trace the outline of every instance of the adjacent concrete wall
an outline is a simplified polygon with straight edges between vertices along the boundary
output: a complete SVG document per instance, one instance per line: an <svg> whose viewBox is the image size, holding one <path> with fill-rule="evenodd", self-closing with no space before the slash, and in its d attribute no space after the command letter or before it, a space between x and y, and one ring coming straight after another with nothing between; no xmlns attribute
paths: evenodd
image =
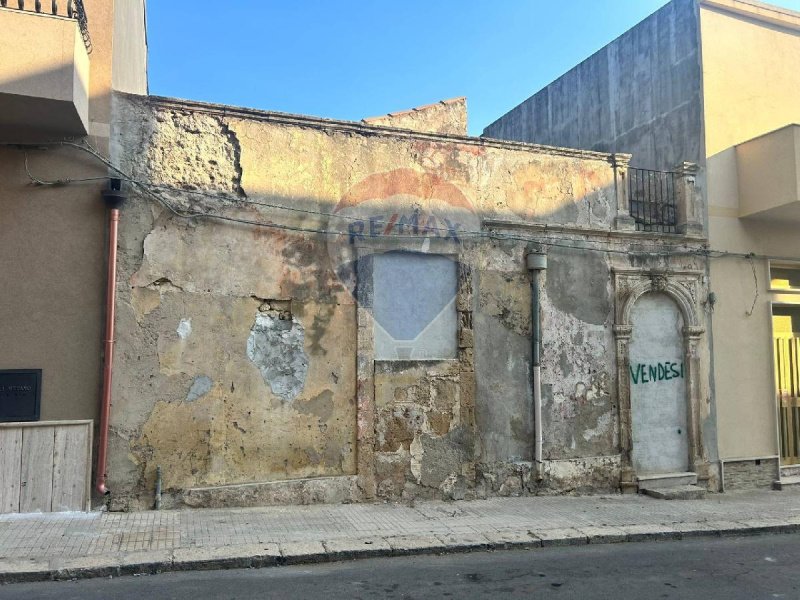
<svg viewBox="0 0 800 600"><path fill-rule="evenodd" d="M486 137L522 141L612 152L625 152L633 155L631 167L670 170L683 161L703 163L701 74L697 9L694 0L674 0L487 127L482 134Z"/></svg>
<svg viewBox="0 0 800 600"><path fill-rule="evenodd" d="M754 210L754 205L741 206L738 187L738 163L736 145L800 120L800 107L796 90L800 88L800 14L771 7L756 8L730 0L703 3L700 15L702 42L705 107L704 111L707 160L710 244L716 250L800 258L800 239L797 235L797 222L781 220L739 218L743 209ZM711 260L711 281L717 300L714 310L715 387L718 409L720 456L731 459L775 456L778 452L771 330L771 302L798 304L797 296L769 292L768 261L726 258ZM771 199L764 197L764 208L769 207ZM746 351L742 351L742 340L747 341Z"/></svg>
<svg viewBox="0 0 800 600"><path fill-rule="evenodd" d="M711 247L716 250L800 258L795 220L761 215L757 218L739 218L743 215L758 212L762 206L741 205L739 194L737 145L800 120L796 90L800 88L800 14L776 7L737 0L675 0L485 129L484 136L633 153L632 166L668 169L684 159L708 166L698 177L702 188L707 184L708 228ZM770 324L770 302L797 303L797 297L769 291L767 261L728 257L711 259L709 268L716 305L706 304L714 322L715 399L718 406L719 454L727 459L775 456L777 447ZM763 208L778 200L764 197ZM746 352L742 352L741 340L749 340ZM762 186L760 194L768 193L771 186Z"/></svg>
<svg viewBox="0 0 800 600"><path fill-rule="evenodd" d="M113 89L123 92L138 94L147 94L148 90L147 69L147 52L146 11L145 0L114 0L114 28L112 81Z"/></svg>

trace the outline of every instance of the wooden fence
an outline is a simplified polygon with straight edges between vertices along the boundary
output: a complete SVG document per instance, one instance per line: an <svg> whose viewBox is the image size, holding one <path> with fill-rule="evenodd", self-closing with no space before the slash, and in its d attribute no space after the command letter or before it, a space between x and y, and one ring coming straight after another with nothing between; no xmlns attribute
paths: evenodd
<svg viewBox="0 0 800 600"><path fill-rule="evenodd" d="M88 510L90 506L91 460L92 454L92 420L84 421L62 421L19 423L0 423L0 513L11 513L79 511Z"/></svg>
<svg viewBox="0 0 800 600"><path fill-rule="evenodd" d="M790 337L780 336L775 338L776 379L778 395L779 422L782 464L800 464L800 337Z"/></svg>

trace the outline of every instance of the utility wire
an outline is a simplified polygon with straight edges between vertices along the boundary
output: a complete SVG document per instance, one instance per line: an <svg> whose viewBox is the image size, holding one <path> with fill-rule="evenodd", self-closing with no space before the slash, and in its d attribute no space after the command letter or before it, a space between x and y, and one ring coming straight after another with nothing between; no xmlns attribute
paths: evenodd
<svg viewBox="0 0 800 600"><path fill-rule="evenodd" d="M34 145L36 147L58 145L76 148L93 156L111 170L120 175L120 179L132 184L175 216L185 219L205 218L247 225L329 236L350 237L350 232L260 221L195 210L188 211L176 207L156 193L152 189L184 194L191 194L218 200L222 198L235 202L312 215L356 221L363 221L358 217L258 201L239 197L231 198L198 190L189 190L139 181L115 165L87 142L79 143L67 140ZM562 243L566 241L589 244L627 243L614 240L589 240L578 238L550 238L523 236L492 231L463 231L456 231L459 236L468 238L542 243L551 246L571 249L654 257L693 256L712 258L727 258L782 260L797 260L797 257L785 257L706 249L635 252L627 248L621 249L602 247L577 246ZM28 154L25 150L25 167L28 177L37 184L51 186L108 179L109 176L77 179L70 178L50 181L33 176L28 167ZM379 234L371 237L420 240L431 239L427 235ZM450 229L426 226L425 231L450 233ZM659 244L658 240L640 240L636 243ZM547 235L547 223L534 223L546 229L542 234ZM2 144L25 149L23 144Z"/></svg>
<svg viewBox="0 0 800 600"><path fill-rule="evenodd" d="M87 142L80 144L69 141L62 141L52 143L73 147L90 154L100 161L110 169L122 176L121 179L133 184L177 217L189 219L201 217L242 224L286 230L302 233L317 234L332 236L349 237L352 233L344 231L295 226L246 219L202 211L186 211L176 207L151 190L152 184L137 180L107 159ZM518 236L496 232L472 231L459 231L458 234L463 237L545 243L552 246L574 249L627 254L631 254L630 249L594 248L560 243L555 240ZM346 217L335 213L327 213L252 201L252 203L288 210L295 210L320 216ZM430 239L427 235L381 234L373 237L380 237L392 239L402 239L420 240ZM675 252L645 252L636 254L663 257L679 254ZM197 191L159 186L180 193ZM31 177L36 182L42 181L46 184L60 184L61 180L51 182ZM196 193L218 200L221 196L200 192ZM438 231L448 233L449 229L439 228L429 228L428 231ZM589 240L573 239L577 242L600 243ZM243 201L239 198L233 198L234 201ZM696 254L693 252L687 252L683 254ZM348 217L357 220L361 219Z"/></svg>

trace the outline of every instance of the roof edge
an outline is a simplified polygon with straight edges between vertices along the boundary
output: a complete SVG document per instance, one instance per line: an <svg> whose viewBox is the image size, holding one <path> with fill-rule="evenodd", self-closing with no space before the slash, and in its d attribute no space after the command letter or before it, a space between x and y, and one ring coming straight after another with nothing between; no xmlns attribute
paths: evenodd
<svg viewBox="0 0 800 600"><path fill-rule="evenodd" d="M800 12L789 9L752 0L699 0L699 6L715 9L747 17L759 21L795 30L800 31Z"/></svg>
<svg viewBox="0 0 800 600"><path fill-rule="evenodd" d="M168 108L201 112L218 116L247 119L258 121L335 131L358 133L371 136L418 139L435 142L468 144L478 146L500 148L544 154L611 162L614 154L601 152L479 137L449 134L418 132L413 130L382 126L371 125L363 122L338 120L312 116L261 110L222 104L150 95L146 96L124 92L114 91L117 95L131 98Z"/></svg>
<svg viewBox="0 0 800 600"><path fill-rule="evenodd" d="M452 98L407 109L369 117L365 117L361 122L369 123L376 120L383 119L387 117L394 117L412 114L441 106L445 106L455 104L462 102L466 102L466 96L459 96L461 97Z"/></svg>

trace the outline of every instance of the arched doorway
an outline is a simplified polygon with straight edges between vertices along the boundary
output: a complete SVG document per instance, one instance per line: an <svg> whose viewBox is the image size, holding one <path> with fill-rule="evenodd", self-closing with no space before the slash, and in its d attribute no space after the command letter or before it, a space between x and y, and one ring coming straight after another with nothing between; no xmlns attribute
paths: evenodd
<svg viewBox="0 0 800 600"><path fill-rule="evenodd" d="M631 459L633 468L637 475L686 472L689 468L689 446L688 435L686 370L684 362L684 320L679 308L671 298L663 293L651 292L640 296L631 309L630 322L632 327L629 351L629 368L631 407L631 430L632 438Z"/></svg>
<svg viewBox="0 0 800 600"><path fill-rule="evenodd" d="M614 269L615 313L614 334L616 342L617 384L621 462L621 489L625 492L637 491L642 476L694 472L699 482L717 484L707 452L701 423L707 422L710 415L709 390L707 386L709 353L703 341L704 332L700 294L704 287L704 274L698 271L662 272L645 272L635 269Z"/></svg>

